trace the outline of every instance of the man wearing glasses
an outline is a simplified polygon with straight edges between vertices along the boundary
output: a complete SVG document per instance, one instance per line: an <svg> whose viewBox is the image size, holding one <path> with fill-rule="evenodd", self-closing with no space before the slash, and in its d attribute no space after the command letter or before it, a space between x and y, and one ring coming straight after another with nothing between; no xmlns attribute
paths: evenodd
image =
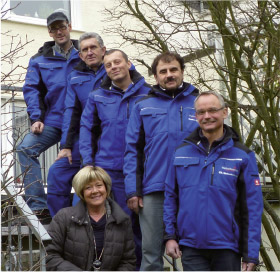
<svg viewBox="0 0 280 272"><path fill-rule="evenodd" d="M40 164L38 160L39 155L60 140L64 106L66 91L66 82L67 76L80 59L77 48L78 44L76 40L70 40L70 32L72 28L68 18L62 11L56 11L47 18L47 25L49 34L53 41L47 42L39 49L38 53L31 58L29 64L23 89L24 98L27 105L27 111L30 118L31 126L31 130L17 147L18 156L22 172L25 191L25 199L32 211L39 217L43 218L49 214L47 207L46 198L42 181Z"/></svg>
<svg viewBox="0 0 280 272"><path fill-rule="evenodd" d="M228 115L228 110L221 95L212 91L200 93L195 101L196 117L200 126L177 148L172 160L166 180L164 207L164 217L166 236L166 253L173 258L181 258L184 271L240 271L242 258L242 271L253 271L258 262L261 234L261 222L263 205L261 188L255 154L240 142L237 133L230 127L224 124L224 120Z"/></svg>

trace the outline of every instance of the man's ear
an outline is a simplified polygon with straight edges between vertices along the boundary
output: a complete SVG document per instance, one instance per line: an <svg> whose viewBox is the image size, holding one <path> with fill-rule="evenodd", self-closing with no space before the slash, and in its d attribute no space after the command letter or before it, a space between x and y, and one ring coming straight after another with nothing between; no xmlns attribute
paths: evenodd
<svg viewBox="0 0 280 272"><path fill-rule="evenodd" d="M228 109L226 106L223 110L223 119L226 119L228 116Z"/></svg>
<svg viewBox="0 0 280 272"><path fill-rule="evenodd" d="M157 77L157 75L154 75L155 80L158 85L159 83Z"/></svg>
<svg viewBox="0 0 280 272"><path fill-rule="evenodd" d="M72 27L71 23L68 23L69 32L70 31L72 31Z"/></svg>
<svg viewBox="0 0 280 272"><path fill-rule="evenodd" d="M130 70L132 64L131 61L128 60L127 64L128 62L128 66Z"/></svg>
<svg viewBox="0 0 280 272"><path fill-rule="evenodd" d="M50 32L49 28L47 28L48 30L49 36L52 37L53 37L53 33Z"/></svg>
<svg viewBox="0 0 280 272"><path fill-rule="evenodd" d="M84 61L83 55L82 55L80 51L79 54L80 59Z"/></svg>
<svg viewBox="0 0 280 272"><path fill-rule="evenodd" d="M104 45L102 48L102 53L103 59L106 52L106 47Z"/></svg>

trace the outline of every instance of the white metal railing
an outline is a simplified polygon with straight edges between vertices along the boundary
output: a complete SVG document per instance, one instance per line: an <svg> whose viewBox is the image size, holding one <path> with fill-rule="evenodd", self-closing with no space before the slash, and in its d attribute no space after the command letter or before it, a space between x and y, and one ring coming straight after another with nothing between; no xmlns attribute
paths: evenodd
<svg viewBox="0 0 280 272"><path fill-rule="evenodd" d="M5 265L6 271L11 271L15 270L22 271L22 239L23 235L28 235L29 239L29 269L31 270L33 266L33 250L32 235L35 235L36 239L38 240L40 257L39 261L40 271L46 271L45 256L45 245L52 240L46 229L32 212L24 200L22 196L18 194L18 192L13 183L5 184L4 185L2 181L2 186L7 195L9 199L9 204L13 202L19 213L21 217L14 218L12 213L13 205L7 205L8 213L8 226L6 230L3 226L2 229L2 236L6 234L8 237L8 243L7 248L5 254L6 260ZM16 248L13 244L13 238L12 240L13 233L17 235L18 239L18 244ZM27 223L27 227L22 227L19 219L23 219Z"/></svg>
<svg viewBox="0 0 280 272"><path fill-rule="evenodd" d="M10 168L13 168L14 178L7 181L2 167L1 189L2 201L2 218L7 213L7 225L2 222L1 231L2 241L4 237L7 237L7 242L5 245L2 243L2 249L3 263L6 271L38 270L42 271L46 271L45 255L46 257L45 245L52 240L47 231L46 226L43 226L36 216L32 212L26 203L23 197L20 188L22 188L23 181L15 178L20 176L21 171L16 159L16 153L12 162L10 164ZM11 101L10 114L13 139L20 140L29 129L29 123L27 114L25 109L21 109L15 105L15 93L21 93L23 88L4 86L2 84L1 89L11 91ZM43 182L46 189L46 179L48 169L55 159L58 149L58 144L49 150L42 153L39 159L42 169L42 174ZM27 251L23 251L23 240L28 237ZM14 216L13 211L16 207L18 215ZM34 249L34 244L38 245L38 249ZM15 124L18 118L19 125ZM27 255L29 260L24 260ZM3 156L0 164L2 166ZM20 113L24 111L24 115Z"/></svg>

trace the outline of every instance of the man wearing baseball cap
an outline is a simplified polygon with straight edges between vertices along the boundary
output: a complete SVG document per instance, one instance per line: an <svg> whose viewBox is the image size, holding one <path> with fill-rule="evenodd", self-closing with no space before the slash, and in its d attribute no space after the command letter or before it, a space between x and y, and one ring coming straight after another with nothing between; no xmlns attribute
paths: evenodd
<svg viewBox="0 0 280 272"><path fill-rule="evenodd" d="M24 98L27 105L27 110L31 124L31 130L17 147L18 158L21 168L25 191L25 200L33 212L40 218L48 217L49 213L47 208L46 197L42 181L40 164L38 160L39 155L53 145L60 141L66 90L66 82L67 76L79 61L78 49L78 41L70 39L70 33L72 29L70 21L63 11L55 10L47 19L47 26L49 34L53 41L46 42L30 60L23 89Z"/></svg>

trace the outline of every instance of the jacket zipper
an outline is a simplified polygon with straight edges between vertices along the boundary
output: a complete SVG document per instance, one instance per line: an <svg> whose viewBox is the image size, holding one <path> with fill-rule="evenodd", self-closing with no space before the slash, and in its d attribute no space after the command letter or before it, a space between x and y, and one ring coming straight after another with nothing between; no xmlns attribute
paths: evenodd
<svg viewBox="0 0 280 272"><path fill-rule="evenodd" d="M180 109L180 113L181 127L181 131L183 131L183 109L181 105Z"/></svg>
<svg viewBox="0 0 280 272"><path fill-rule="evenodd" d="M129 119L129 101L128 99L127 106L127 119Z"/></svg>
<svg viewBox="0 0 280 272"><path fill-rule="evenodd" d="M147 174L146 171L146 167L148 159L148 155L147 155L144 166L144 176L145 178Z"/></svg>
<svg viewBox="0 0 280 272"><path fill-rule="evenodd" d="M88 214L88 219L87 221L89 222L86 222L87 227L86 228L88 229L90 238L91 240L91 244L93 244L93 236L94 234L92 226L90 220L89 216ZM94 254L95 252L90 251L91 258L89 258L88 263L86 269L90 269L92 266L92 264L95 258L94 259Z"/></svg>
<svg viewBox="0 0 280 272"><path fill-rule="evenodd" d="M215 163L213 163L211 177L211 185L213 185L213 180L215 169Z"/></svg>

